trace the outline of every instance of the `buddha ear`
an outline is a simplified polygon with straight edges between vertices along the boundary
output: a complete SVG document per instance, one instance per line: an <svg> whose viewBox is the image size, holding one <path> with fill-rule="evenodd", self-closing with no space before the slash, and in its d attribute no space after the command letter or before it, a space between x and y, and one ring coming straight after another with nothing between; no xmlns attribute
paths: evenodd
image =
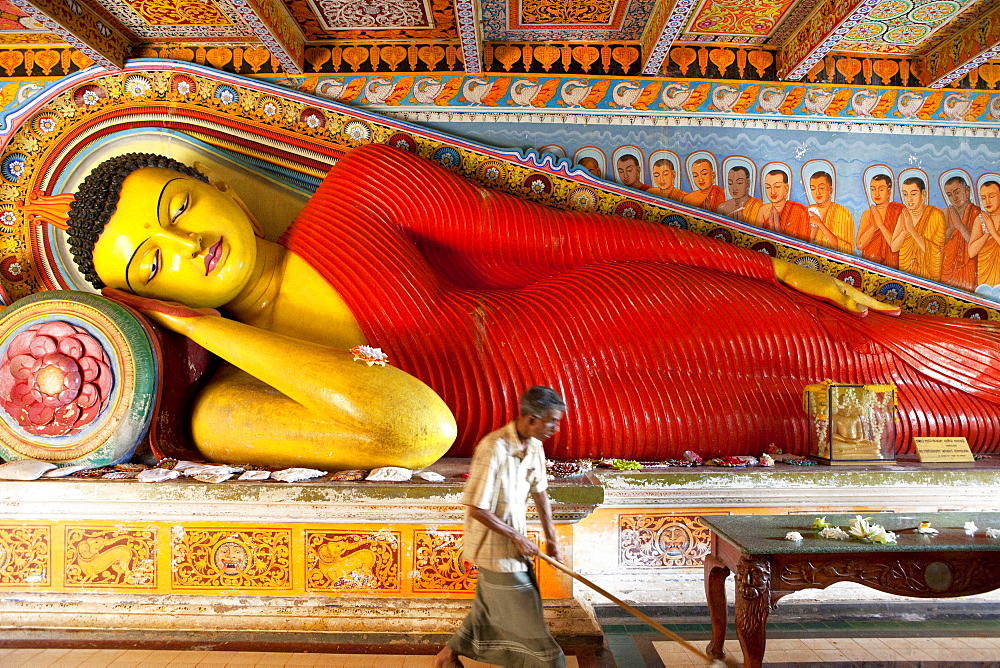
<svg viewBox="0 0 1000 668"><path fill-rule="evenodd" d="M205 175L209 184L228 196L235 202L246 215L252 226L255 236L262 238L265 236L263 228L257 220L252 212L238 195L235 190L226 183L210 165L196 160L193 166L198 171Z"/></svg>

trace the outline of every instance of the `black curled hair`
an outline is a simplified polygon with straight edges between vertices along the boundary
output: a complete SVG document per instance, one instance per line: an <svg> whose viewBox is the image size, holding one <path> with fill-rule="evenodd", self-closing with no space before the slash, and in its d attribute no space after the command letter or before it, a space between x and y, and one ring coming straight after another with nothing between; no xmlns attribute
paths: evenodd
<svg viewBox="0 0 1000 668"><path fill-rule="evenodd" d="M68 228L70 251L77 266L87 280L97 289L104 287L104 283L97 275L93 262L93 249L100 235L117 208L123 181L134 171L147 167L155 167L169 169L205 182L209 179L196 170L173 159L153 153L129 153L106 160L92 170L79 187L69 211Z"/></svg>

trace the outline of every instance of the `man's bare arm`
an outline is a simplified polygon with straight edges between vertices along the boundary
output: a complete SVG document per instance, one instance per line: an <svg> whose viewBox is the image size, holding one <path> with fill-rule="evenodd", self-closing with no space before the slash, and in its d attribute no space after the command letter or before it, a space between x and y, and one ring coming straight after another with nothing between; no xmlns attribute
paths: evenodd
<svg viewBox="0 0 1000 668"><path fill-rule="evenodd" d="M560 562L565 564L565 559L563 555L556 536L554 524L552 517L550 501L546 492L543 491L532 494L545 537L546 543L546 553L553 558Z"/></svg>
<svg viewBox="0 0 1000 668"><path fill-rule="evenodd" d="M513 542L523 556L534 557L539 553L538 547L529 539L515 530L490 511L474 506L468 506L469 512L471 516L492 531L508 538Z"/></svg>

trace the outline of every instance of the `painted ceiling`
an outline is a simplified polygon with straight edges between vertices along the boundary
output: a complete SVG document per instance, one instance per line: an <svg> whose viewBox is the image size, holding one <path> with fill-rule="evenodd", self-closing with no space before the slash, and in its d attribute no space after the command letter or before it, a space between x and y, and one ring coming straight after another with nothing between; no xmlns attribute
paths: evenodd
<svg viewBox="0 0 1000 668"><path fill-rule="evenodd" d="M92 63L117 70L129 57L152 56L194 61L241 74L299 74L342 72L427 72L577 74L620 76L659 76L851 83L858 77L888 85L972 88L996 88L1000 71L994 59L1000 51L1000 3L995 0L0 0L0 76L59 76Z"/></svg>

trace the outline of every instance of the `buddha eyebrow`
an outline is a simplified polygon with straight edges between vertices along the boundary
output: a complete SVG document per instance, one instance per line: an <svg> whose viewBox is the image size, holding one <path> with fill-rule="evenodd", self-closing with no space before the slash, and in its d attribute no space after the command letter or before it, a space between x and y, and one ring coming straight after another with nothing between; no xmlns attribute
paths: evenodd
<svg viewBox="0 0 1000 668"><path fill-rule="evenodd" d="M133 293L135 293L135 291L131 284L129 276L131 264L135 259L138 254L140 249L151 237L148 237L139 244L138 244L127 264L125 274L126 284ZM182 179L184 177L176 177L165 182L158 196L156 206L157 220L159 221L160 208L161 208L163 196L168 185L174 181Z"/></svg>

